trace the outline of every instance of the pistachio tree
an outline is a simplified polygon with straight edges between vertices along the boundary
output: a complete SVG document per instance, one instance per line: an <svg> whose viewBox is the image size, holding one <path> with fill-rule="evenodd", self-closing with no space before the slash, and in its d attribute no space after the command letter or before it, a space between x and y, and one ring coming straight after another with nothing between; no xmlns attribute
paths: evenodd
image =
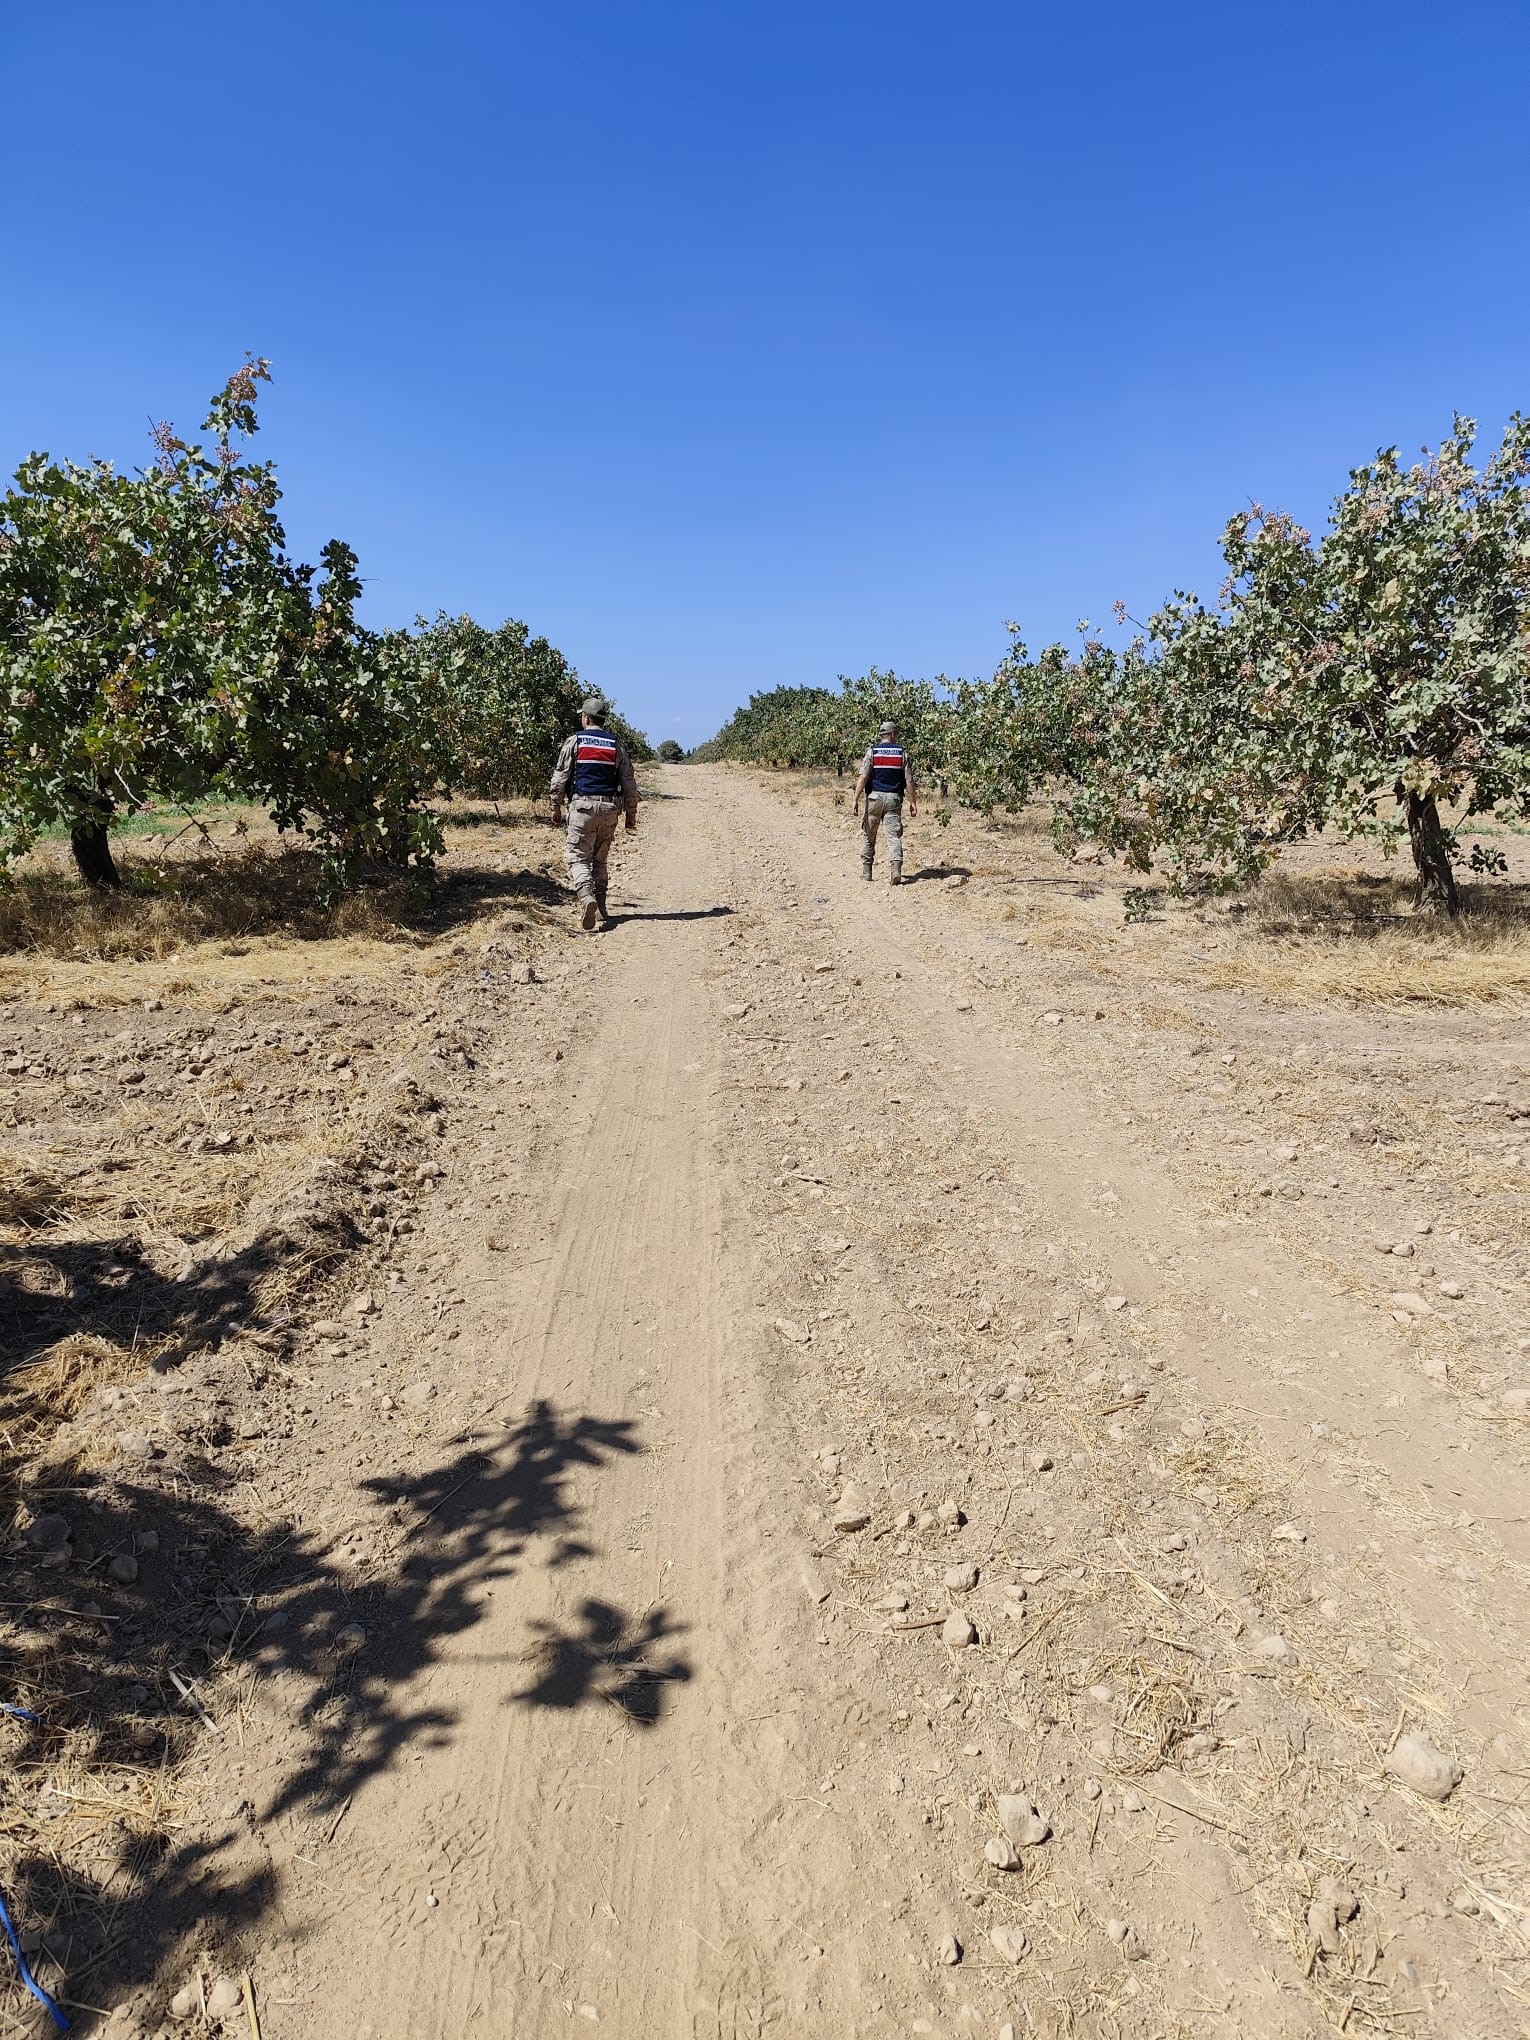
<svg viewBox="0 0 1530 2040"><path fill-rule="evenodd" d="M67 827L80 874L92 886L119 882L108 835L114 821L157 798L189 802L209 792L227 763L249 687L281 658L307 607L302 579L285 558L274 471L242 457L234 441L253 431L256 386L269 372L263 360L242 367L214 400L206 424L212 448L182 441L167 426L157 429L158 460L144 473L124 476L103 460L82 465L36 453L23 462L0 505L0 862L23 851L49 826Z"/></svg>
<svg viewBox="0 0 1530 2040"><path fill-rule="evenodd" d="M1228 574L1217 608L1177 594L1119 654L1097 647L1081 668L1083 699L1065 700L1061 674L1041 675L1047 717L1073 715L1090 740L1061 766L1072 780L1058 806L1063 830L1090 834L1141 868L1160 865L1181 888L1240 883L1260 872L1280 845L1323 828L1411 848L1420 905L1457 912L1458 827L1478 812L1530 814L1530 424L1513 418L1498 453L1479 471L1470 460L1475 428L1463 419L1436 453L1408 467L1390 450L1353 473L1320 540L1287 516L1255 508L1232 519L1222 535Z"/></svg>

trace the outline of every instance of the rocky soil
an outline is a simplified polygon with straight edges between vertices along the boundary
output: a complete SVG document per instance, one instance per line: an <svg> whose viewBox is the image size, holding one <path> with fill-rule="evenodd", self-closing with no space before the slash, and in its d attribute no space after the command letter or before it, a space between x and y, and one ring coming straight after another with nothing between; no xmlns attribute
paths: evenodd
<svg viewBox="0 0 1530 2040"><path fill-rule="evenodd" d="M584 939L521 882L419 945L360 944L299 980L261 956L110 966L115 1004L48 970L3 1012L12 1131L6 1313L21 1344L3 1413L15 1446L5 1695L42 1717L9 1722L0 1878L44 1981L124 2040L175 2033L548 2034L595 2023L619 2035L1521 2033L1526 2015L1527 1277L1519 1031L1502 1006L1312 1002L1294 937L1177 910L1129 921L1115 874L1059 863L1028 828L914 825L909 886L863 886L837 788L689 767L667 771L620 861L615 930ZM538 871L553 846L525 826L459 847L463 866ZM1288 945L1295 997L1239 981ZM0 2002L17 2033L44 2029L15 1991Z"/></svg>

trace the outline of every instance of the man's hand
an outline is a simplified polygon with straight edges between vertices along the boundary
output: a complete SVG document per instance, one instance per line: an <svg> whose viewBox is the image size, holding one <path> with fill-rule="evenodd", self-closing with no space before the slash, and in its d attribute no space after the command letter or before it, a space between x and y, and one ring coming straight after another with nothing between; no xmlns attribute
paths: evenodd
<svg viewBox="0 0 1530 2040"><path fill-rule="evenodd" d="M910 796L907 807L907 811L909 819L916 819L918 814L917 802Z"/></svg>
<svg viewBox="0 0 1530 2040"><path fill-rule="evenodd" d="M630 833L635 831L637 827L637 818L635 814L630 814L625 817L625 830Z"/></svg>
<svg viewBox="0 0 1530 2040"><path fill-rule="evenodd" d="M554 827L562 826L564 818L564 811L561 803L556 801L552 803L550 814L551 822Z"/></svg>

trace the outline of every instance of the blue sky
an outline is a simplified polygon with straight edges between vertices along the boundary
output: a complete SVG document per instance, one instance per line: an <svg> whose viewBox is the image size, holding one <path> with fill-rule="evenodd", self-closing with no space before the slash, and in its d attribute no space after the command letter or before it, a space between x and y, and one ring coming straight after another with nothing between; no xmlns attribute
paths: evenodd
<svg viewBox="0 0 1530 2040"><path fill-rule="evenodd" d="M188 427L247 349L273 358L260 450L281 466L292 545L307 558L332 534L358 547L375 624L441 608L525 617L654 735L699 741L751 690L880 665L925 674L991 670L1012 616L1036 645L1123 599L1141 615L1176 584L1214 592L1218 529L1251 496L1317 520L1349 468L1380 444L1436 441L1459 408L1493 434L1530 396L1530 155L1523 140L1530 10L1515 4L1031 4L609 0L311 0L236 7L203 0L0 0L0 98L8 140L0 455L7 471L31 448L140 462L150 415Z"/></svg>

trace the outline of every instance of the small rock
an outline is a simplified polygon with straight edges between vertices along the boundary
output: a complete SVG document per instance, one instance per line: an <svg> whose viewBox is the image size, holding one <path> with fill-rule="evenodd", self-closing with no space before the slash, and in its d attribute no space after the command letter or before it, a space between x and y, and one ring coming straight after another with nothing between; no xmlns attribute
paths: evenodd
<svg viewBox="0 0 1530 2040"><path fill-rule="evenodd" d="M1023 1929L1016 1926L1004 1924L990 1930L990 1942L1002 1959L1016 1965L1023 1960L1029 1949L1028 1939Z"/></svg>
<svg viewBox="0 0 1530 2040"><path fill-rule="evenodd" d="M35 1551L60 1551L70 1540L71 1528L67 1519L62 1515L50 1512L35 1517L24 1532L26 1544Z"/></svg>
<svg viewBox="0 0 1530 2040"><path fill-rule="evenodd" d="M944 1574L944 1585L953 1592L966 1592L976 1587L979 1579L979 1569L975 1564L965 1563L949 1567Z"/></svg>
<svg viewBox="0 0 1530 2040"><path fill-rule="evenodd" d="M942 1629L942 1639L951 1648L963 1648L977 1643L977 1631L967 1616L959 1611L954 1611L947 1618Z"/></svg>
<svg viewBox="0 0 1530 2040"><path fill-rule="evenodd" d="M1027 1463L1033 1472L1042 1473L1054 1470L1054 1460L1049 1454L1037 1452L1029 1455Z"/></svg>
<svg viewBox="0 0 1530 2040"><path fill-rule="evenodd" d="M367 1633L361 1625L352 1623L344 1626L336 1632L334 1640L336 1648L345 1655L353 1655L363 1648L367 1639Z"/></svg>
<svg viewBox="0 0 1530 2040"><path fill-rule="evenodd" d="M1146 1802L1140 1793L1134 1788L1127 1787L1121 1795L1121 1810L1131 1813L1138 1813L1146 1811Z"/></svg>
<svg viewBox="0 0 1530 2040"><path fill-rule="evenodd" d="M232 1977L222 1976L214 1981L207 1995L208 2011L216 2017L222 2017L239 2010L243 2003L243 1995L239 1985Z"/></svg>
<svg viewBox="0 0 1530 2040"><path fill-rule="evenodd" d="M724 1017L735 1020L740 1020L746 1017L751 1009L747 1003L739 1002L726 1004L723 1009Z"/></svg>
<svg viewBox="0 0 1530 2040"><path fill-rule="evenodd" d="M1420 1359L1420 1370L1426 1378L1436 1382L1445 1382L1449 1376L1448 1362L1443 1356L1431 1355Z"/></svg>
<svg viewBox="0 0 1530 2040"><path fill-rule="evenodd" d="M358 1318L363 1318L377 1310L377 1300L371 1291L362 1291L351 1301L350 1310Z"/></svg>
<svg viewBox="0 0 1530 2040"><path fill-rule="evenodd" d="M840 1532L853 1532L866 1528L871 1520L871 1509L868 1499L851 1483L846 1486L831 1513L832 1528Z"/></svg>
<svg viewBox="0 0 1530 2040"><path fill-rule="evenodd" d="M949 1529L961 1528L966 1519L959 1505L953 1500L947 1499L938 1506L936 1513L938 1523Z"/></svg>
<svg viewBox="0 0 1530 2040"><path fill-rule="evenodd" d="M1106 1932L1110 1940L1118 1946L1124 1945L1131 1931L1130 1923L1121 1919L1111 1919L1106 1924Z"/></svg>
<svg viewBox="0 0 1530 2040"><path fill-rule="evenodd" d="M1101 1782L1096 1778L1089 1776L1084 1779L1081 1789L1086 1800L1095 1801L1100 1799L1102 1792Z"/></svg>
<svg viewBox="0 0 1530 2040"><path fill-rule="evenodd" d="M1301 1543L1307 1541L1306 1533L1294 1522L1287 1522L1278 1526L1271 1534L1274 1540Z"/></svg>
<svg viewBox="0 0 1530 2040"><path fill-rule="evenodd" d="M1332 1954L1338 1952L1341 1944L1338 1928L1353 1918L1358 1910L1358 1902L1352 1892L1336 1878L1323 1877L1307 1910L1307 1926L1322 1951Z"/></svg>
<svg viewBox="0 0 1530 2040"><path fill-rule="evenodd" d="M108 1571L112 1579L120 1584L131 1585L138 1579L139 1565L137 1558L128 1553L120 1553L109 1560Z"/></svg>
<svg viewBox="0 0 1530 2040"><path fill-rule="evenodd" d="M1270 1634L1259 1638L1253 1643L1253 1654L1261 1659L1281 1663L1293 1663L1295 1655L1287 1641L1277 1634Z"/></svg>
<svg viewBox="0 0 1530 2040"><path fill-rule="evenodd" d="M1046 1841L1051 1832L1048 1824L1039 1814L1033 1803L1022 1793L999 1794L996 1804L1000 1824L1006 1836L1017 1848L1035 1847Z"/></svg>
<svg viewBox="0 0 1530 2040"><path fill-rule="evenodd" d="M954 1935L948 1932L936 1943L935 1960L946 1966L956 1966L961 1962L963 1952L962 1946Z"/></svg>
<svg viewBox="0 0 1530 2040"><path fill-rule="evenodd" d="M1440 1292L1449 1299L1460 1300L1464 1298L1465 1292L1464 1286L1456 1279L1442 1279L1438 1284Z"/></svg>
<svg viewBox="0 0 1530 2040"><path fill-rule="evenodd" d="M418 1409L423 1407L436 1396L437 1391L434 1383L428 1380L422 1380L411 1384L403 1389L399 1399L406 1407Z"/></svg>
<svg viewBox="0 0 1530 2040"><path fill-rule="evenodd" d="M1181 1753L1190 1756L1202 1756L1214 1753L1220 1746L1219 1739L1215 1733L1210 1731L1197 1731L1186 1738L1180 1746Z"/></svg>
<svg viewBox="0 0 1530 2040"><path fill-rule="evenodd" d="M1384 1760L1384 1769L1393 1777L1422 1796L1438 1802L1448 1798L1465 1776L1464 1768L1452 1758L1439 1751L1421 1734L1410 1734L1400 1737Z"/></svg>
<svg viewBox="0 0 1530 2040"><path fill-rule="evenodd" d="M775 1320L773 1327L780 1336L790 1343L799 1344L810 1343L811 1333L809 1329L793 1321L783 1317Z"/></svg>
<svg viewBox="0 0 1530 2040"><path fill-rule="evenodd" d="M1427 1316L1432 1314L1432 1306L1424 1297L1414 1292L1398 1292L1392 1294L1390 1300L1395 1309L1409 1317Z"/></svg>
<svg viewBox="0 0 1530 2040"><path fill-rule="evenodd" d="M1107 1684L1098 1684L1088 1688L1088 1694L1091 1699L1102 1705L1109 1705L1114 1701L1115 1697L1114 1689Z"/></svg>
<svg viewBox="0 0 1530 2040"><path fill-rule="evenodd" d="M154 1458L154 1446L149 1436L143 1432L128 1430L117 1434L115 1442L119 1453L123 1458L144 1463Z"/></svg>
<svg viewBox="0 0 1530 2040"><path fill-rule="evenodd" d="M894 1590L885 1595L874 1604L879 1611L894 1613L906 1612L910 1604L910 1596L905 1590Z"/></svg>
<svg viewBox="0 0 1530 2040"><path fill-rule="evenodd" d="M189 2020L197 2014L199 2007L199 1993L193 1985L187 1985L176 1991L170 2001L170 2011L172 2016L178 2020Z"/></svg>
<svg viewBox="0 0 1530 2040"><path fill-rule="evenodd" d="M1021 1859L1014 1844L1006 1836L996 1836L985 1842L984 1853L985 1860L996 1869L1010 1873L1019 1868Z"/></svg>
<svg viewBox="0 0 1530 2040"><path fill-rule="evenodd" d="M1103 1299L1103 1308L1109 1311L1118 1312L1126 1308L1128 1300L1124 1295L1111 1295Z"/></svg>

